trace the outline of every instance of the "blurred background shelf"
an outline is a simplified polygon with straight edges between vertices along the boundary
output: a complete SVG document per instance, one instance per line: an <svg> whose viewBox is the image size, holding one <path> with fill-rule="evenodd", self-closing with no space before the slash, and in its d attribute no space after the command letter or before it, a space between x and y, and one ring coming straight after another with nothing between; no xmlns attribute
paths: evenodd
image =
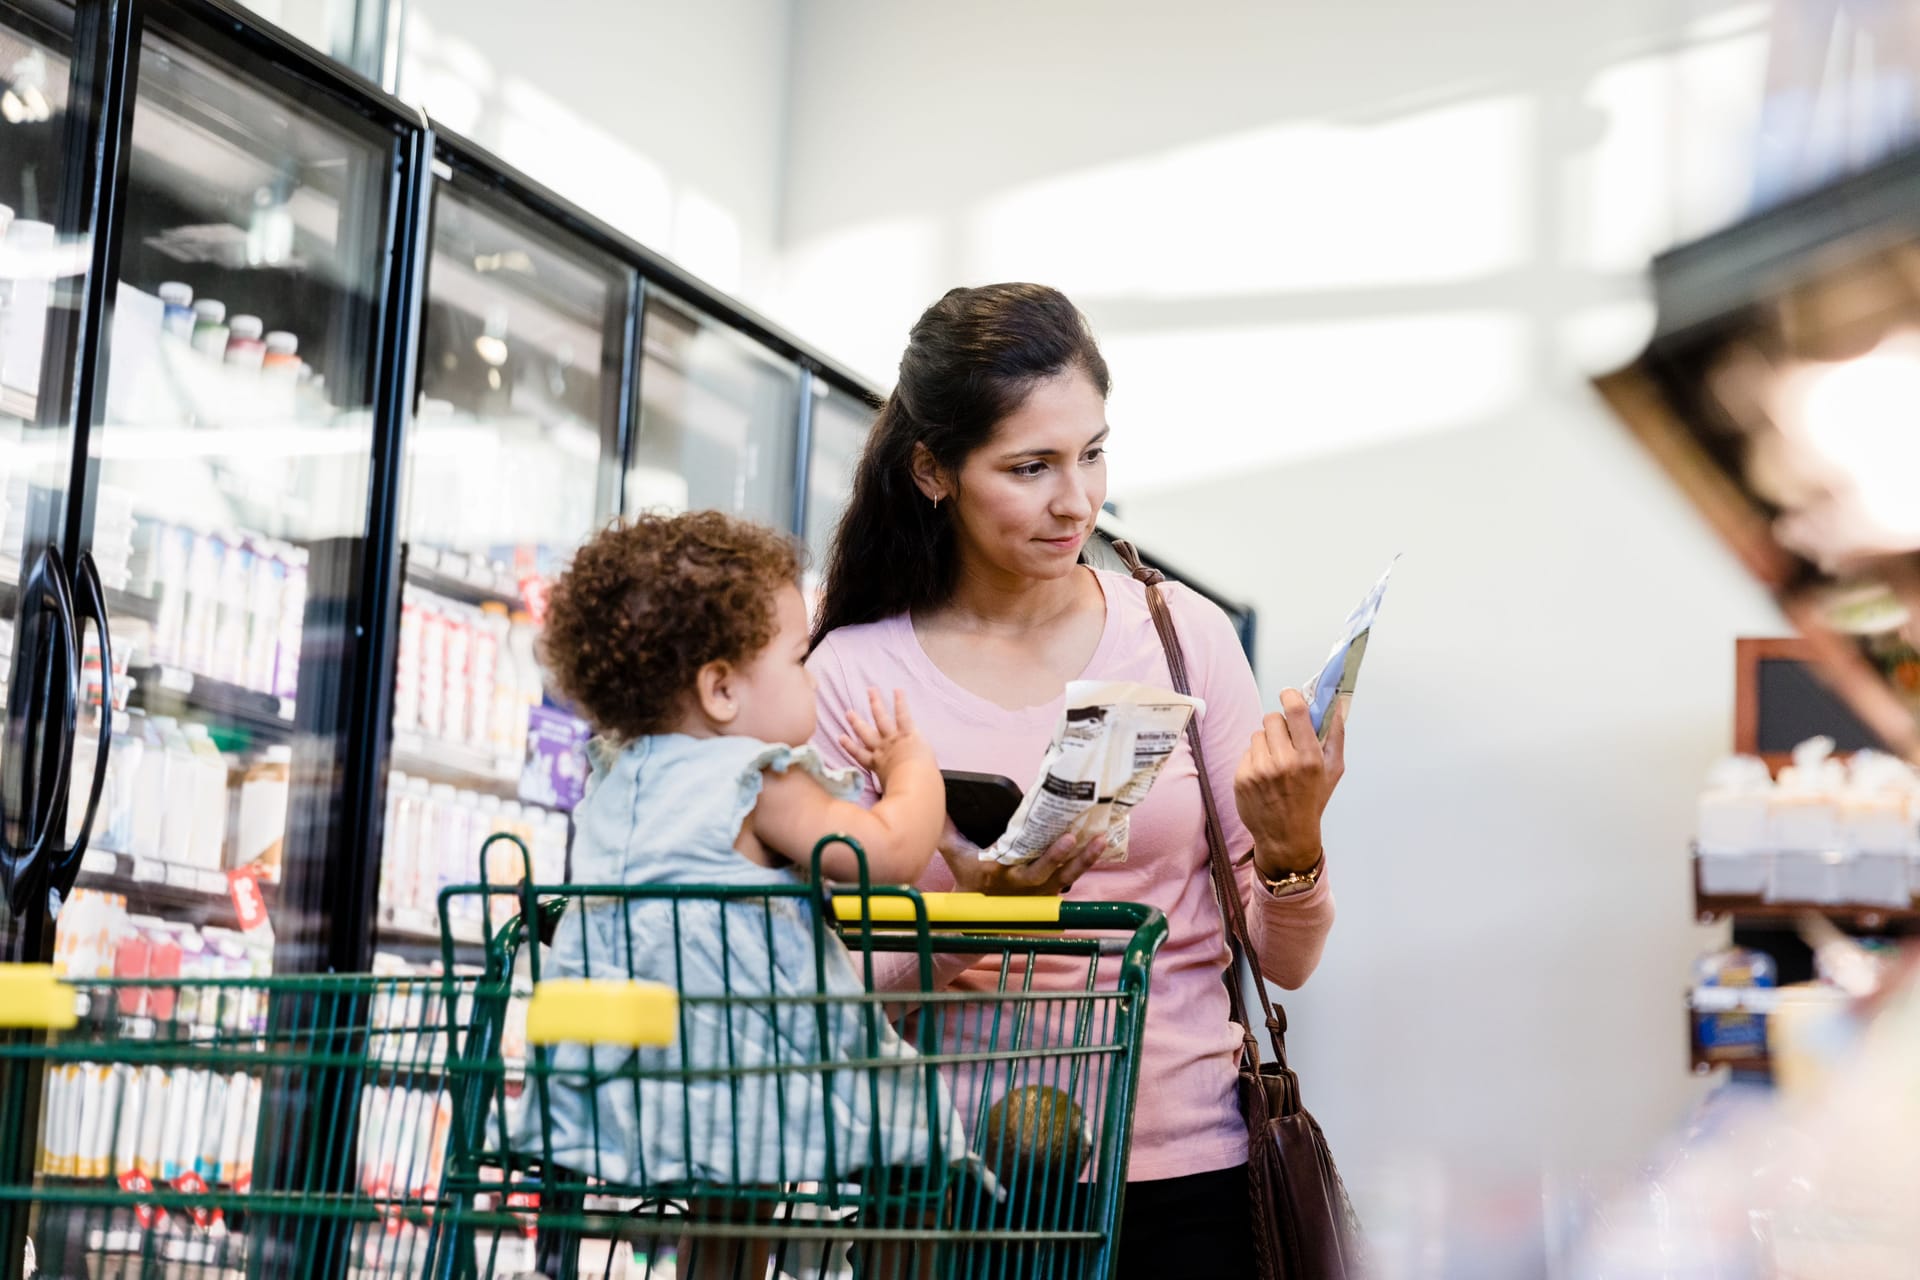
<svg viewBox="0 0 1920 1280"><path fill-rule="evenodd" d="M491 754L458 744L450 744L408 733L395 733L390 754L391 767L402 773L471 790L481 791L508 799L518 799L521 773L518 767L503 767L499 759Z"/></svg>
<svg viewBox="0 0 1920 1280"><path fill-rule="evenodd" d="M131 668L128 674L137 683L128 702L151 715L182 715L190 711L199 712L220 722L269 735L287 736L293 732L295 701L204 676L171 666L157 665Z"/></svg>
<svg viewBox="0 0 1920 1280"><path fill-rule="evenodd" d="M173 922L238 930L239 923L225 871L179 864L100 849L91 849L84 855L77 887L124 895L146 912L159 915ZM278 904L278 886L264 882L259 885L271 916Z"/></svg>

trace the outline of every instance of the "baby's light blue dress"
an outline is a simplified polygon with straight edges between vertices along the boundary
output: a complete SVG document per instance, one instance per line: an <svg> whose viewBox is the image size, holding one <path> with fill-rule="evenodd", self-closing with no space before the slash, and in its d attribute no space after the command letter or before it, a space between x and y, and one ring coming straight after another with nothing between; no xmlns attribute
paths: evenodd
<svg viewBox="0 0 1920 1280"><path fill-rule="evenodd" d="M966 1138L938 1071L921 1065L875 1005L841 1001L772 1005L765 996L816 997L821 972L832 995L860 995L866 989L846 948L829 928L817 963L815 913L806 899L596 899L573 899L541 961L541 977L641 978L675 986L684 997L732 995L741 1004L682 1004L682 1037L670 1048L637 1051L646 1079L617 1075L589 1089L577 1072L629 1072L636 1052L604 1046L556 1046L548 1086L554 1162L573 1171L629 1184L692 1181L738 1184L841 1180L866 1168L966 1161ZM791 869L758 866L732 848L767 773L802 769L841 798L858 792L855 774L828 769L815 751L740 737L702 738L654 735L617 749L595 742L586 794L576 811L572 882L577 885L793 885L804 878ZM514 1121L515 1147L543 1154L532 1084ZM769 1068L869 1058L906 1060L903 1067L792 1071Z"/></svg>

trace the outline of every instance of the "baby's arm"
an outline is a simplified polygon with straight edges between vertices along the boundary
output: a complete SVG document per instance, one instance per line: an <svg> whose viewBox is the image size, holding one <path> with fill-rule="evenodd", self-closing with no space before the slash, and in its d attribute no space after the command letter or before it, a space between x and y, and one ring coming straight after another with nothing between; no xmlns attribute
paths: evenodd
<svg viewBox="0 0 1920 1280"><path fill-rule="evenodd" d="M855 759L878 776L883 794L871 809L830 796L813 778L797 770L767 776L751 820L761 844L807 870L816 841L832 833L856 839L865 851L868 874L874 883L913 884L925 871L944 828L945 787L931 750L914 730L903 694L896 691L894 711L890 714L876 690L869 693L875 720L870 724L856 714L848 716L858 738L841 742ZM823 854L823 873L832 880L857 880L858 870L852 850L836 843Z"/></svg>

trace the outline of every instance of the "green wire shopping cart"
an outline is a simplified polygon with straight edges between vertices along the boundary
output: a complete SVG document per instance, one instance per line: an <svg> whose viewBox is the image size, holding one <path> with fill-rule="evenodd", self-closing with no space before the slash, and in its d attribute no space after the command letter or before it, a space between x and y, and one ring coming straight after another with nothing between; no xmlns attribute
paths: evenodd
<svg viewBox="0 0 1920 1280"><path fill-rule="evenodd" d="M1124 1181L1151 960L1166 931L1159 912L1138 905L932 894L862 884L840 892L812 879L755 887L467 886L443 890L444 972L428 977L362 976L57 984L45 972L0 975L0 1024L49 1028L0 1035L0 1076L44 1072L48 1102L40 1136L0 1134L0 1169L34 1169L0 1186L0 1215L27 1214L41 1274L50 1277L720 1277L1098 1277L1109 1273ZM481 972L458 971L453 922L475 915L495 923Z"/></svg>

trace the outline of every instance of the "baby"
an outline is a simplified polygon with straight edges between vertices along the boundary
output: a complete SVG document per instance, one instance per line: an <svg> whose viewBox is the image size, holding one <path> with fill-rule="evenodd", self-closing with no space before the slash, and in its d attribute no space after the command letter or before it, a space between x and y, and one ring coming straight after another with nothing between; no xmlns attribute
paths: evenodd
<svg viewBox="0 0 1920 1280"><path fill-rule="evenodd" d="M569 1045L552 1050L545 1149L536 1105L515 1120L515 1146L577 1175L651 1191L675 1184L769 1187L798 1182L844 1182L866 1170L964 1159L966 1139L936 1073L923 1069L874 1005L851 1000L808 1005L808 998L865 993L849 953L804 897L715 894L714 888L790 886L806 877L817 840L834 833L859 841L873 883L913 884L925 869L944 827L944 786L932 752L914 729L904 697L870 692L871 719L853 716L849 754L878 778L883 794L870 810L852 802L856 777L827 767L809 745L817 715L797 551L785 537L715 512L628 519L587 541L553 588L543 653L555 686L595 727L591 778L575 816L571 882L577 886L681 888L676 895L573 896L542 962L542 977L642 978L677 986L683 999L678 1040L670 1049L632 1051ZM827 879L853 880L858 870L852 849L834 843L822 857ZM903 1060L900 1068L805 1069L874 1057Z"/></svg>

